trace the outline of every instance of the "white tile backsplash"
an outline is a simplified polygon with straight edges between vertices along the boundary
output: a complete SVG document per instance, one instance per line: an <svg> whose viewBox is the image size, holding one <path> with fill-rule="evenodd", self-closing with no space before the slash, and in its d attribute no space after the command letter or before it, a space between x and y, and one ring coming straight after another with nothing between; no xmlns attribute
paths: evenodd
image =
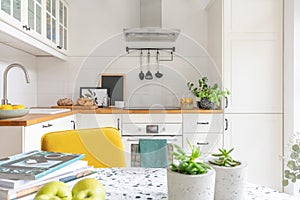
<svg viewBox="0 0 300 200"><path fill-rule="evenodd" d="M212 82L221 82L221 72L220 67L213 66L211 59L206 51L207 43L207 15L206 11L202 10L200 3L196 0L185 1L179 0L163 0L163 26L171 28L181 28L181 34L175 43L135 43L125 42L122 32L124 28L133 28L139 26L139 0L112 0L107 2L92 0L88 3L79 0L75 0L70 3L69 30L69 55L68 60L64 62L54 58L38 58L38 102L39 106L48 106L59 98L72 96L74 102L79 96L79 88L82 86L98 86L98 75L101 73L119 73L126 74L126 79L125 100L127 105L138 106L148 106L152 104L161 104L167 106L179 106L179 100L184 94L188 92L186 85L187 81L191 81L196 82L201 76L208 76ZM145 80L141 81L138 76L140 70L138 52L132 52L128 55L125 50L126 46L132 47L136 46L149 47L154 44L163 47L171 47L175 46L176 50L174 60L169 62L161 62L160 72L164 74L161 79L154 78L152 81ZM154 76L158 68L155 65L155 52L152 52L150 69ZM146 58L146 51L145 53L143 71L147 73ZM167 58L166 52L161 52L162 58ZM78 10L85 15L78 15ZM47 92L52 95L47 96Z"/></svg>

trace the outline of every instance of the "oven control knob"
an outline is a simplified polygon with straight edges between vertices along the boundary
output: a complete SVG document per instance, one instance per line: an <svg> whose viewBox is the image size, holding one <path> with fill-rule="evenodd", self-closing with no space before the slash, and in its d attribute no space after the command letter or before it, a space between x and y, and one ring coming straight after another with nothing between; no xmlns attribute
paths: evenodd
<svg viewBox="0 0 300 200"><path fill-rule="evenodd" d="M141 132L141 128L138 128L138 131Z"/></svg>

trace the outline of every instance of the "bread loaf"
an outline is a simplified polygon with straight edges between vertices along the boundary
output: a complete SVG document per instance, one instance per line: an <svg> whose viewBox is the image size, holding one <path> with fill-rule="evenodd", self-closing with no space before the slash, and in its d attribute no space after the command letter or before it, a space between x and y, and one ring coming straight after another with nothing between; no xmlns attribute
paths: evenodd
<svg viewBox="0 0 300 200"><path fill-rule="evenodd" d="M92 99L86 98L80 98L78 99L77 100L76 105L83 106L90 106L94 105L94 101Z"/></svg>
<svg viewBox="0 0 300 200"><path fill-rule="evenodd" d="M71 99L67 98L62 98L64 99L60 99L57 101L57 105L60 106L72 106L73 105L73 101Z"/></svg>

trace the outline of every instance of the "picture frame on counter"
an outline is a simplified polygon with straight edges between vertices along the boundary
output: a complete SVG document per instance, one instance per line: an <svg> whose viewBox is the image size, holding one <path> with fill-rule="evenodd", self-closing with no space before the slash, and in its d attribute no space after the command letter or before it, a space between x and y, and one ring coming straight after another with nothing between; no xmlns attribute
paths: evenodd
<svg viewBox="0 0 300 200"><path fill-rule="evenodd" d="M115 101L124 101L125 99L125 91L126 85L125 87L126 80L125 82L126 75L124 74L99 74L99 87L104 88L108 88L109 90L109 95L111 99L111 105L115 105Z"/></svg>
<svg viewBox="0 0 300 200"><path fill-rule="evenodd" d="M109 90L108 88L98 87L80 87L80 98L88 98L93 100L98 107L103 107L108 106L107 97L109 97Z"/></svg>

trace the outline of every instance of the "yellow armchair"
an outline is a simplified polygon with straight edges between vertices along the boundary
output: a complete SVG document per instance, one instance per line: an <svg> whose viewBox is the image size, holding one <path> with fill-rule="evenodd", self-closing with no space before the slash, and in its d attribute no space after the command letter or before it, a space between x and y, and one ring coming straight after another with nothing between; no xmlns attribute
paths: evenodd
<svg viewBox="0 0 300 200"><path fill-rule="evenodd" d="M93 166L97 168L116 167L126 167L125 160L124 149L120 133L117 129L110 127L103 127L105 128L84 129L74 130L70 130L55 132L51 132L44 135L41 140L41 149L45 151L58 152L72 153L85 154L84 160L87 160L89 165Z"/></svg>

